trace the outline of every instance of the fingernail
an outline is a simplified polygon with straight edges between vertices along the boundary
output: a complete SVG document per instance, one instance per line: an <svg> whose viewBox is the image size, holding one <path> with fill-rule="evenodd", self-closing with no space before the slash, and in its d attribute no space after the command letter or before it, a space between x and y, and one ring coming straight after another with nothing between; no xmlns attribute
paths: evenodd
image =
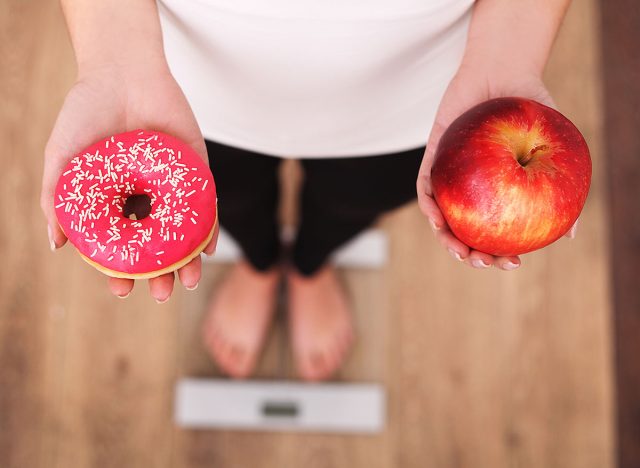
<svg viewBox="0 0 640 468"><path fill-rule="evenodd" d="M510 262L506 262L503 266L503 269L511 271L517 269L519 266L520 265L515 263L508 261Z"/></svg>
<svg viewBox="0 0 640 468"><path fill-rule="evenodd" d="M576 237L577 229L577 222L576 224L575 222L570 231L569 236L570 239L574 239Z"/></svg>
<svg viewBox="0 0 640 468"><path fill-rule="evenodd" d="M454 250L450 248L449 247L448 251L452 257L459 261L462 261L462 259L459 253Z"/></svg>
<svg viewBox="0 0 640 468"><path fill-rule="evenodd" d="M187 287L185 286L186 289L190 291L196 290L199 284L200 283L196 283L195 285L191 287Z"/></svg>
<svg viewBox="0 0 640 468"><path fill-rule="evenodd" d="M120 298L121 299L126 299L128 296L129 298L130 292L126 293L128 294L122 295L117 295L116 297Z"/></svg>
<svg viewBox="0 0 640 468"><path fill-rule="evenodd" d="M440 227L436 225L435 221L433 219L429 218L429 222L431 226L432 230L436 231L440 230Z"/></svg>
<svg viewBox="0 0 640 468"><path fill-rule="evenodd" d="M56 245L53 239L53 234L50 225L47 225L47 230L50 247L51 252L55 252L56 248Z"/></svg>
<svg viewBox="0 0 640 468"><path fill-rule="evenodd" d="M155 300L157 304L163 304L165 303L169 300L170 296L167 297L163 300L159 300L156 298Z"/></svg>
<svg viewBox="0 0 640 468"><path fill-rule="evenodd" d="M490 265L486 263L481 259L473 259L472 261L472 265L477 268L488 268Z"/></svg>

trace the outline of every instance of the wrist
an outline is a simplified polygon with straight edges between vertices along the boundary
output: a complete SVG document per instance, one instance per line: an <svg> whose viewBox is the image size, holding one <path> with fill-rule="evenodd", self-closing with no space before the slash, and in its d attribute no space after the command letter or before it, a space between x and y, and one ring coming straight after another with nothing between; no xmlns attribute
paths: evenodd
<svg viewBox="0 0 640 468"><path fill-rule="evenodd" d="M469 51L464 56L459 68L458 74L468 75L472 75L477 79L482 79L492 83L501 82L506 82L525 77L541 79L544 69L544 65L524 58L514 60L512 56L503 54L477 53Z"/></svg>
<svg viewBox="0 0 640 468"><path fill-rule="evenodd" d="M159 17L155 0L133 0L124 7L120 0L102 0L98 2L91 0L61 0L76 57L79 75L84 76L96 70L117 70L124 74L146 69L156 70L166 68Z"/></svg>
<svg viewBox="0 0 640 468"><path fill-rule="evenodd" d="M85 79L91 75L100 74L106 74L126 80L133 78L142 78L146 76L152 76L165 73L170 73L166 60L163 54L154 54L147 51L143 54L136 54L131 51L125 55L107 53L84 59L77 58L78 72L78 79Z"/></svg>
<svg viewBox="0 0 640 468"><path fill-rule="evenodd" d="M481 0L474 7L462 67L485 73L489 75L502 74L513 76L527 75L541 77L551 50L552 45L569 0L520 0L516 2L509 0Z"/></svg>

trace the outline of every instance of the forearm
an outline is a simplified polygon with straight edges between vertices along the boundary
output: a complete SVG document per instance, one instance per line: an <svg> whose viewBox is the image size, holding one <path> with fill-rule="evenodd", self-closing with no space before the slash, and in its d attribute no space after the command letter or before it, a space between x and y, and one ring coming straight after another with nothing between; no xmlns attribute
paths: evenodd
<svg viewBox="0 0 640 468"><path fill-rule="evenodd" d="M80 73L104 66L126 67L135 66L152 66L165 63L160 24L155 0L60 0L68 26Z"/></svg>
<svg viewBox="0 0 640 468"><path fill-rule="evenodd" d="M541 75L547 60L556 35L571 0L478 0L473 11L463 63L474 69L524 71Z"/></svg>

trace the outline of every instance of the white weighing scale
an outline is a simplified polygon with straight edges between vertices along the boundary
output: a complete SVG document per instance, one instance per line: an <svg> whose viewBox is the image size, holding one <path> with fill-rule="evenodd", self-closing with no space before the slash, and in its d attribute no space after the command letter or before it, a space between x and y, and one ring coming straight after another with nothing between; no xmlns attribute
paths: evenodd
<svg viewBox="0 0 640 468"><path fill-rule="evenodd" d="M198 429L289 431L348 433L377 433L384 430L386 409L386 393L382 385L371 383L307 383L286 381L271 381L181 378L177 383L175 397L175 421L180 427ZM385 234L379 229L371 229L364 232L342 247L331 258L336 266L355 268L380 268L386 263L388 255L388 242ZM219 235L216 253L213 257L203 257L204 261L220 263L234 262L240 257L240 249L231 237L221 228ZM293 236L291 229L284 229L282 233L283 242L290 242Z"/></svg>
<svg viewBox="0 0 640 468"><path fill-rule="evenodd" d="M222 379L187 379L179 380L176 391L175 418L178 425L187 428L201 428L297 431L359 433L376 433L384 430L385 408L385 392L379 384L349 384L335 383L313 384L266 381L248 381L244 382Z"/></svg>

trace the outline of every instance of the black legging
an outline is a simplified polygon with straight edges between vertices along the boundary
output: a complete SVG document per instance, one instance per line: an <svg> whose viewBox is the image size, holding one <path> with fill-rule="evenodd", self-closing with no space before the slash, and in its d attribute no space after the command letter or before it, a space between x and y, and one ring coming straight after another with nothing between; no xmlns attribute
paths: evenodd
<svg viewBox="0 0 640 468"><path fill-rule="evenodd" d="M301 204L300 223L292 252L291 262L302 275L310 276L322 266L333 251L376 221L379 216L416 198L415 182L425 146L405 151L380 155L341 158L300 159L304 174ZM276 215L278 204L278 170L282 158L254 152L206 140L210 164L216 182L220 223L239 244L248 261L258 270L267 270L279 260L281 252Z"/></svg>

